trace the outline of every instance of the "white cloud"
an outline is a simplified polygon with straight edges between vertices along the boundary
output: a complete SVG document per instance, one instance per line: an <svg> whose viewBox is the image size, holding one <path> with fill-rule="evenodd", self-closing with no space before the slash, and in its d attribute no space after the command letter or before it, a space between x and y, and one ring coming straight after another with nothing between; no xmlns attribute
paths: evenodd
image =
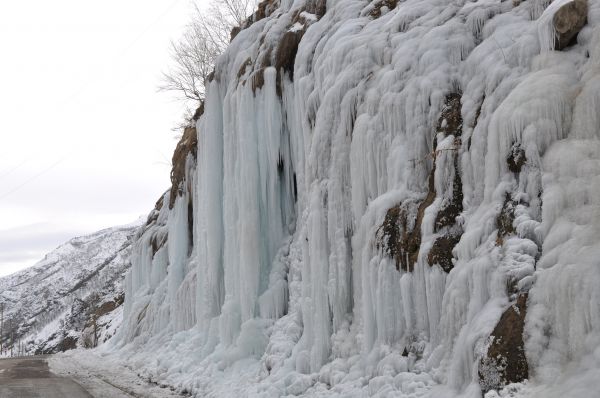
<svg viewBox="0 0 600 398"><path fill-rule="evenodd" d="M74 235L91 232L111 225L128 223L151 210L156 200L168 187L171 154L175 144L171 127L176 124L182 112L181 106L168 95L156 92L161 71L167 69L169 41L178 37L187 20L189 5L186 1L144 1L140 0L91 2L72 0L47 1L37 0L26 2L4 2L0 4L0 45L3 61L0 65L0 107L2 114L0 121L0 270L29 265L47 252Z"/></svg>
<svg viewBox="0 0 600 398"><path fill-rule="evenodd" d="M57 246L57 242L64 242L76 235L84 233L84 229L66 229L62 227L48 223L37 223L35 224L21 226L4 230L0 230L0 276L7 275L23 267L32 265L43 257L48 251Z"/></svg>

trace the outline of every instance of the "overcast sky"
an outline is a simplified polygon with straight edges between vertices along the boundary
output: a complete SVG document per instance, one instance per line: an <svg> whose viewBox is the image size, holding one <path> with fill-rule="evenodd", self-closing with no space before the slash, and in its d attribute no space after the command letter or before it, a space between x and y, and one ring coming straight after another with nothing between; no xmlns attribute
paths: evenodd
<svg viewBox="0 0 600 398"><path fill-rule="evenodd" d="M115 225L126 224L149 212L158 198L169 186L170 159L176 143L172 129L182 114L182 104L175 101L171 95L157 92L161 74L169 65L168 42L179 37L188 19L190 0L114 0L93 1L72 0L31 0L27 1L1 1L0 6L0 232L0 276L33 264L57 246L72 237Z"/></svg>

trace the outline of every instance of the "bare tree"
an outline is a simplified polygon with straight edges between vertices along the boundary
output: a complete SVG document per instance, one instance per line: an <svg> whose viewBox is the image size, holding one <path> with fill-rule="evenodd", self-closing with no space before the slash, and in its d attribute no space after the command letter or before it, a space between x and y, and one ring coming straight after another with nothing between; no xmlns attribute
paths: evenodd
<svg viewBox="0 0 600 398"><path fill-rule="evenodd" d="M232 27L242 26L256 5L256 0L213 0L207 10L202 10L195 4L192 20L188 25L182 37L179 41L171 43L171 55L173 62L172 68L163 74L163 84L158 88L162 91L176 91L184 101L203 101L205 94L205 82L214 67L215 60L225 49L229 43Z"/></svg>

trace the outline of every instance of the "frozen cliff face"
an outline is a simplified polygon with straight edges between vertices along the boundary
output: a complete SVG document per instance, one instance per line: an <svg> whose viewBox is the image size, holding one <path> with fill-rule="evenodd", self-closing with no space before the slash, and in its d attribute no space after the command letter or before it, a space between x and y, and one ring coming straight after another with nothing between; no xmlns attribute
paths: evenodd
<svg viewBox="0 0 600 398"><path fill-rule="evenodd" d="M124 325L108 348L152 378L204 396L281 396L285 395L438 397L523 396L587 397L600 389L600 158L600 2L596 0L460 1L417 0L393 1L299 1L264 2L218 62L197 128L197 143L179 160L175 199L155 212L135 246L127 282Z"/></svg>
<svg viewBox="0 0 600 398"><path fill-rule="evenodd" d="M12 344L14 354L52 353L74 348L78 346L93 347L112 337L121 320L123 296L123 278L130 265L131 246L135 232L139 227L138 223L128 226L110 228L88 235L72 239L48 254L39 262L32 267L0 279L0 306L4 306L2 342L6 354L10 354Z"/></svg>

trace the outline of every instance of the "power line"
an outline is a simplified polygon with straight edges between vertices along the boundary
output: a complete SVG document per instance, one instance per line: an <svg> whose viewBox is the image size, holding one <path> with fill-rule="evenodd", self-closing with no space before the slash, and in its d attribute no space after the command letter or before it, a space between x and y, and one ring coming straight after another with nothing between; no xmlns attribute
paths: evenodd
<svg viewBox="0 0 600 398"><path fill-rule="evenodd" d="M115 56L113 57L113 62L123 57L131 48L157 24L181 1L179 0L174 0L171 3L158 17L145 28L122 50ZM43 170L29 178L20 184L8 191L0 195L0 200L12 194L53 169L73 154L77 148L77 147L69 153ZM92 76L85 81L70 95L58 105L58 108L63 107L80 95L84 90L94 79ZM28 157L20 163L4 171L0 175L0 179L12 173L26 164L32 159L36 157L36 154Z"/></svg>
<svg viewBox="0 0 600 398"><path fill-rule="evenodd" d="M32 176L23 182L12 189L0 195L0 200L6 197L19 190L26 185L32 182L43 175L47 173L53 169L69 157L72 154L70 153L65 156L52 164L40 172Z"/></svg>

